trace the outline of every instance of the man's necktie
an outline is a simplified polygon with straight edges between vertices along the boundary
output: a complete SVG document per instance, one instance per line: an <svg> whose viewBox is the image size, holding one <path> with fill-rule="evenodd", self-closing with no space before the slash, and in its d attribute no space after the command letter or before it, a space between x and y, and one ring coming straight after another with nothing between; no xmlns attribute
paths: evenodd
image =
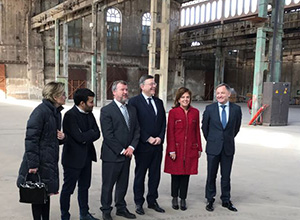
<svg viewBox="0 0 300 220"><path fill-rule="evenodd" d="M151 101L152 99L153 98L148 98L148 105L151 110L152 111L155 116L156 114L154 108Z"/></svg>
<svg viewBox="0 0 300 220"><path fill-rule="evenodd" d="M125 105L121 105L122 115L123 113L124 118L128 128L130 129L129 116L128 111Z"/></svg>
<svg viewBox="0 0 300 220"><path fill-rule="evenodd" d="M225 129L227 122L226 116L226 112L225 109L226 105L221 105L222 111L222 119L221 120L223 128Z"/></svg>

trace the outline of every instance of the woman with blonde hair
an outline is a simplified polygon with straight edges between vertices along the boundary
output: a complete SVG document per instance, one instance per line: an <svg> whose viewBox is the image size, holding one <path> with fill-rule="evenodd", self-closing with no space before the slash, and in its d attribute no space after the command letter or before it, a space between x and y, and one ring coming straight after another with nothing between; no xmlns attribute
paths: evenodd
<svg viewBox="0 0 300 220"><path fill-rule="evenodd" d="M61 130L61 111L65 102L66 98L64 90L65 90L65 84L58 82L51 82L46 84L42 92L43 98L42 103L35 108L31 114L27 122L25 142L25 151L21 165L19 170L19 174L17 182L18 187L25 182L25 177L29 174L33 177L38 173L42 182L46 184L48 197L45 204L32 204L32 212L34 220L49 220L50 212L50 195L57 194L59 187L59 173L58 169L59 151L59 146L65 138L64 134Z"/></svg>
<svg viewBox="0 0 300 220"><path fill-rule="evenodd" d="M199 117L199 111L191 106L191 91L184 87L180 87L177 91L174 103L174 107L169 111L167 131L167 146L165 158L165 165L164 172L171 174L171 185L172 205L173 209L179 209L178 200L178 195L180 198L180 209L184 211L187 209L186 204L186 200L190 175L197 174L198 172L198 160L201 155L202 150L200 134Z"/></svg>

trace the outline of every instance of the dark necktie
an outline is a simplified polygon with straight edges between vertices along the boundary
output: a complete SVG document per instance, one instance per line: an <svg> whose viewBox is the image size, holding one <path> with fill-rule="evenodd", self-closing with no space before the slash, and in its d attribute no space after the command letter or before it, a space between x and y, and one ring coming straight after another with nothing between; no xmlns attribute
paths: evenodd
<svg viewBox="0 0 300 220"><path fill-rule="evenodd" d="M226 105L221 105L222 110L222 114L220 115L222 115L222 119L221 120L223 128L225 129L227 122L226 116L226 112L225 109Z"/></svg>
<svg viewBox="0 0 300 220"><path fill-rule="evenodd" d="M148 105L151 110L152 111L155 116L156 114L154 108L151 101L153 99L151 98L147 98L148 100Z"/></svg>

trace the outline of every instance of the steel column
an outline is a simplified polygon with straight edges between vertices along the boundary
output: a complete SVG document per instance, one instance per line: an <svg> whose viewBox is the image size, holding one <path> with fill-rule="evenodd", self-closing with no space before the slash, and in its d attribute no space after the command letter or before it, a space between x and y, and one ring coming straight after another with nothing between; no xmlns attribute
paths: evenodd
<svg viewBox="0 0 300 220"><path fill-rule="evenodd" d="M100 22L100 26L101 32L100 36L101 54L100 61L101 59L101 74L100 72L101 80L101 88L100 107L101 107L105 106L107 97L107 30L106 15L105 17L106 12L106 8L104 7L102 7L100 13L99 12Z"/></svg>
<svg viewBox="0 0 300 220"><path fill-rule="evenodd" d="M224 49L222 49L222 39L217 39L217 44L215 56L216 56L215 64L214 81L214 88L216 88L220 83L224 82L224 74L225 62L225 58ZM214 95L213 100L216 101L216 97L214 93ZM214 92L215 94L215 91Z"/></svg>
<svg viewBox="0 0 300 220"><path fill-rule="evenodd" d="M168 81L168 75L169 41L170 19L170 0L162 0L162 7L161 22L157 22L157 8L158 4L156 0L151 0L151 24L150 29L149 52L149 67L148 72L152 75L159 74L159 93L158 95L164 102L165 105L167 101ZM161 40L160 61L160 65L159 69L156 69L156 35L157 29L161 29L161 37L160 35Z"/></svg>
<svg viewBox="0 0 300 220"><path fill-rule="evenodd" d="M63 24L63 74L62 76L58 76L58 81L63 82L65 85L65 92L67 99L68 97L68 54L68 25L66 21L64 21Z"/></svg>
<svg viewBox="0 0 300 220"><path fill-rule="evenodd" d="M280 0L273 0L273 6L275 6L275 8L273 8L272 15L272 26L274 30L273 35L270 41L270 55L271 59L270 68L270 73L268 77L268 81L275 82L279 82L280 80L281 75L282 59L282 48L283 28L283 24L284 8L285 2Z"/></svg>
<svg viewBox="0 0 300 220"><path fill-rule="evenodd" d="M59 25L59 21L57 18L55 21L55 81L57 81L60 74L60 36Z"/></svg>
<svg viewBox="0 0 300 220"><path fill-rule="evenodd" d="M92 30L92 40L91 38L92 44L92 48L93 54L91 58L91 90L95 93L94 102L95 106L97 106L97 44L98 40L97 31L97 14L98 4L94 3L93 2L92 9L92 22L91 26Z"/></svg>

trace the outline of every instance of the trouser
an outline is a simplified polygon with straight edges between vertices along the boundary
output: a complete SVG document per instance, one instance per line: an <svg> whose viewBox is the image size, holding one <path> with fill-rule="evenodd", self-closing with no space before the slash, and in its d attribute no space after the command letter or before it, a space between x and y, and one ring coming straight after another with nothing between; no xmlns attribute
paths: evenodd
<svg viewBox="0 0 300 220"><path fill-rule="evenodd" d="M160 180L161 171L162 151L156 149L149 152L139 152L135 153L135 158L136 166L135 170L134 187L134 200L136 205L143 205L145 200L144 195L145 176L148 170L148 186L147 203L151 205L155 202L158 197L158 188Z"/></svg>
<svg viewBox="0 0 300 220"><path fill-rule="evenodd" d="M231 196L230 193L231 186L230 182L231 168L232 170L233 155L226 155L224 149L223 149L221 153L218 155L213 155L207 154L207 174L206 189L206 193L205 195L208 202L213 201L216 194L216 179L219 165L220 165L221 171L221 197L220 197L223 202L227 202L229 201Z"/></svg>
<svg viewBox="0 0 300 220"><path fill-rule="evenodd" d="M60 200L61 218L64 219L70 219L70 215L69 211L70 205L70 198L73 193L76 186L77 181L78 183L78 200L80 215L85 216L88 212L89 208L88 203L88 191L90 187L91 183L92 161L87 159L86 162L85 166L81 169L77 169L66 167L64 167L64 182L61 193Z"/></svg>
<svg viewBox="0 0 300 220"><path fill-rule="evenodd" d="M50 198L48 195L47 200L48 201L44 204L32 204L32 210L33 220L49 220L50 214Z"/></svg>
<svg viewBox="0 0 300 220"><path fill-rule="evenodd" d="M129 175L129 171L131 159L126 157L124 162L102 162L102 182L101 201L102 207L100 208L103 213L110 213L112 209L111 205L112 203L112 192L115 184L115 205L118 211L122 211L126 209L126 203L125 198L127 191L128 187Z"/></svg>
<svg viewBox="0 0 300 220"><path fill-rule="evenodd" d="M171 196L174 197L178 197L178 195L181 199L185 199L187 198L187 194L189 181L190 175L171 175Z"/></svg>

